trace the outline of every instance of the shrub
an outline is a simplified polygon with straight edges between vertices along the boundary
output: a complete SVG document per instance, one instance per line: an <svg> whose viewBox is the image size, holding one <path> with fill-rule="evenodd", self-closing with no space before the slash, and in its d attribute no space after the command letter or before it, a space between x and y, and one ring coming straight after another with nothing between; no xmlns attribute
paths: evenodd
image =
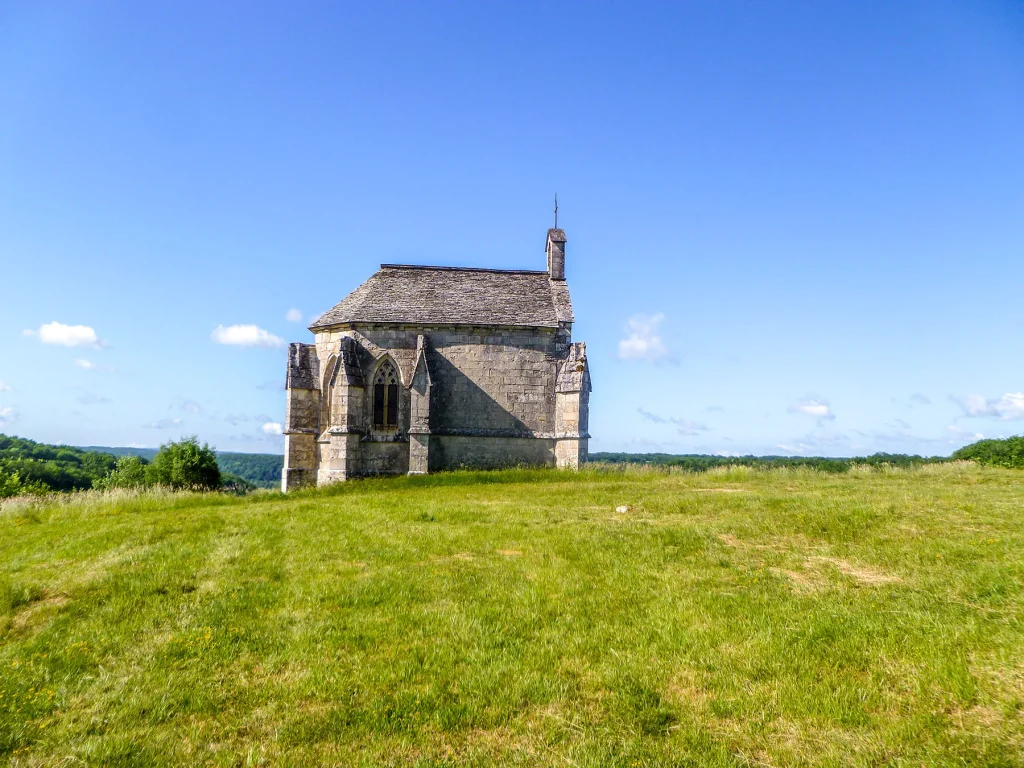
<svg viewBox="0 0 1024 768"><path fill-rule="evenodd" d="M33 481L27 481L17 472L5 472L0 468L0 499L27 494L45 494L49 492L50 488L41 482Z"/></svg>
<svg viewBox="0 0 1024 768"><path fill-rule="evenodd" d="M19 474L16 472L8 474L0 471L0 498L6 498L15 496L22 492L22 487Z"/></svg>
<svg viewBox="0 0 1024 768"><path fill-rule="evenodd" d="M1003 439L992 439L982 440L961 448L952 454L951 458L955 460L972 460L983 465L1010 468L1024 468L1024 436L1016 436Z"/></svg>
<svg viewBox="0 0 1024 768"><path fill-rule="evenodd" d="M152 462L144 469L147 483L178 489L185 488L201 490L213 490L219 488L221 480L215 452L207 443L199 444L197 436L191 436L180 441L163 444Z"/></svg>
<svg viewBox="0 0 1024 768"><path fill-rule="evenodd" d="M104 478L94 483L94 487L103 490L126 488L139 488L147 485L147 462L139 456L123 456L118 459L115 468Z"/></svg>

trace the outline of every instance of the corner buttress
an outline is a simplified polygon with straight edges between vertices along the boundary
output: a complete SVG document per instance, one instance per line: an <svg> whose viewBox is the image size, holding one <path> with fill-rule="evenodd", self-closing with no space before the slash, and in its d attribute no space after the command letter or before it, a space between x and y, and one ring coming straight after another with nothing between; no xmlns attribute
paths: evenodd
<svg viewBox="0 0 1024 768"><path fill-rule="evenodd" d="M286 492L295 488L316 484L317 452L316 440L320 413L319 364L315 346L310 344L291 343L288 350L286 382L285 454L282 475L282 491Z"/></svg>

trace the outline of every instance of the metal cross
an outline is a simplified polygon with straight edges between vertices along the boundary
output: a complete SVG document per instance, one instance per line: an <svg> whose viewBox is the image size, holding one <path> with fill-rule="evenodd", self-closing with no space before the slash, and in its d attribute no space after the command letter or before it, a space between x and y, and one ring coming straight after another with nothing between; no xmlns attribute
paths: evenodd
<svg viewBox="0 0 1024 768"><path fill-rule="evenodd" d="M557 223L558 211L557 196L556 192L554 200L554 227L556 230L558 226Z"/></svg>

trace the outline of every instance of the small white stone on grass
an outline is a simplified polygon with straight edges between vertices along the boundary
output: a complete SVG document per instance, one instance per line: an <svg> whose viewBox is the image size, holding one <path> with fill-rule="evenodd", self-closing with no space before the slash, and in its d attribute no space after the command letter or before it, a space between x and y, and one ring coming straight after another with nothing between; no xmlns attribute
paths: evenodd
<svg viewBox="0 0 1024 768"><path fill-rule="evenodd" d="M621 506L617 506L614 510L618 513L626 513L631 511L631 507L627 505L623 505Z"/></svg>

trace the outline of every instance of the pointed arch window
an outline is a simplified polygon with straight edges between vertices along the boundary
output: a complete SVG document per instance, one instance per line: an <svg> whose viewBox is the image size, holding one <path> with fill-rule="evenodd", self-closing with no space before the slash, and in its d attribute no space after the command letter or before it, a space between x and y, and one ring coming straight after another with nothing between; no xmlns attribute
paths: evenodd
<svg viewBox="0 0 1024 768"><path fill-rule="evenodd" d="M375 428L382 429L396 428L398 421L398 406L399 400L397 372L392 362L388 360L379 366L373 380L373 424Z"/></svg>

